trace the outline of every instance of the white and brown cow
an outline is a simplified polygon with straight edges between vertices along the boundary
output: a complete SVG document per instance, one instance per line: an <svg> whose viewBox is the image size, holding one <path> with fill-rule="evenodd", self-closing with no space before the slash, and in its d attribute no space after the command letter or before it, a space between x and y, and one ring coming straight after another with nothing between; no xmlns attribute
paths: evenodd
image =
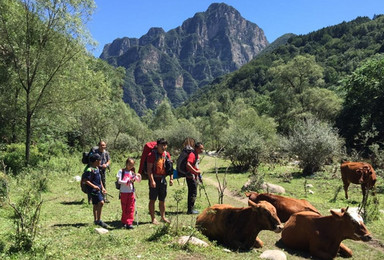
<svg viewBox="0 0 384 260"><path fill-rule="evenodd" d="M263 201L257 204L252 202L251 201L250 206L241 208L234 207L230 205L218 204L205 209L197 218L196 223L196 227L206 236L211 240L215 240L227 247L237 250L249 250L253 247L263 247L263 242L256 237L261 230L271 230L277 232L281 232L282 228L282 224L277 216L275 207L268 202Z"/></svg>
<svg viewBox="0 0 384 260"><path fill-rule="evenodd" d="M316 213L308 211L300 212L292 215L286 223L282 232L282 241L288 248L297 249L305 251L309 251L311 255L323 259L333 259L338 253L341 243L345 239L368 241L372 239L369 232L363 222L363 219L356 213L347 213L348 208L346 209L341 209L341 213L331 210L331 215L327 216L321 216ZM350 251L342 252L347 256L352 256L352 250L345 248Z"/></svg>

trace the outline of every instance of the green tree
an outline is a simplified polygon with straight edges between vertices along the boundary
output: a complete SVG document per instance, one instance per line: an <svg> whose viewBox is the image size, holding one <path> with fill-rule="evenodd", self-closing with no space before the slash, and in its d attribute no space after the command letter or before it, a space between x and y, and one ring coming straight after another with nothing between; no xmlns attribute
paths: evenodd
<svg viewBox="0 0 384 260"><path fill-rule="evenodd" d="M291 156L297 156L300 161L300 166L303 170L303 174L308 175L320 170L327 160L331 160L336 156L340 154L343 143L336 130L327 124L317 120L308 119L306 120L299 121L291 131L287 139L283 143L283 147L289 152Z"/></svg>
<svg viewBox="0 0 384 260"><path fill-rule="evenodd" d="M157 108L153 119L150 124L150 128L154 130L155 129L166 129L176 123L176 119L175 115L174 115L170 104L168 100L164 100Z"/></svg>
<svg viewBox="0 0 384 260"><path fill-rule="evenodd" d="M271 113L276 119L279 125L279 130L286 133L294 124L299 119L306 118L310 112L311 108L306 106L304 93L310 88L323 86L323 68L315 62L315 56L305 55L303 56L297 56L285 64L279 60L269 69L269 74L273 79L271 84L275 85L276 90L271 95L271 99L273 106Z"/></svg>
<svg viewBox="0 0 384 260"><path fill-rule="evenodd" d="M360 67L349 77L345 81L345 87L346 95L342 112L338 120L338 126L340 127L342 136L346 138L347 147L362 149L367 147L374 143L384 143L384 106L384 57L381 55L369 60Z"/></svg>
<svg viewBox="0 0 384 260"><path fill-rule="evenodd" d="M225 155L230 159L232 163L238 170L243 171L247 170L251 167L256 167L269 156L276 144L277 140L276 129L276 125L273 119L265 116L259 116L253 108L247 107L243 103L243 108L237 111L237 105L232 106L231 111L234 113L229 121L229 127L223 130L221 134L221 142L223 143ZM241 104L243 100L236 100L234 104Z"/></svg>
<svg viewBox="0 0 384 260"><path fill-rule="evenodd" d="M90 0L73 1L69 0L53 0L49 1L41 0L22 0L18 1L0 1L0 38L2 38L2 49L11 57L12 69L17 79L17 84L12 92L17 93L17 89L21 89L16 101L23 105L24 118L22 122L25 126L25 164L28 165L29 161L31 141L35 122L39 117L40 113L44 114L49 110L52 116L57 115L61 108L83 98L84 86L74 86L70 84L71 77L65 71L70 67L76 67L76 59L84 55L84 44L90 42L83 25L88 19L94 9L94 2Z"/></svg>

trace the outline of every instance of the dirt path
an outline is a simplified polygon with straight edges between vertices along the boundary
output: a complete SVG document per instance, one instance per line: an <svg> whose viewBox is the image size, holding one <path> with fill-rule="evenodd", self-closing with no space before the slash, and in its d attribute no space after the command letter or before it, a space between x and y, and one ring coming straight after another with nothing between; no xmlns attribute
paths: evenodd
<svg viewBox="0 0 384 260"><path fill-rule="evenodd" d="M232 191L227 188L227 189L224 190L224 195L240 202L246 205L248 204L248 199L244 197L240 196L239 195ZM219 186L217 180L213 180L210 178L204 178L204 182L209 185L213 186L217 188L219 188Z"/></svg>

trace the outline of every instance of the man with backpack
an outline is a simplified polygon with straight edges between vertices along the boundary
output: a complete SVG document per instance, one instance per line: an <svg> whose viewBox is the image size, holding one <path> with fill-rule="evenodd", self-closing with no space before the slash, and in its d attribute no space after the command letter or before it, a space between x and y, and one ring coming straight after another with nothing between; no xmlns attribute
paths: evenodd
<svg viewBox="0 0 384 260"><path fill-rule="evenodd" d="M200 142L196 142L194 146L194 151L189 153L186 165L187 174L186 175L186 180L188 188L188 209L187 214L196 214L200 213L198 211L194 209L194 205L196 200L198 181L202 182L201 173L200 169L199 168L199 154L200 154L204 151L204 147L202 143Z"/></svg>
<svg viewBox="0 0 384 260"><path fill-rule="evenodd" d="M107 146L105 141L101 141L98 143L98 147L95 147L92 149L94 153L96 153L100 155L101 159L99 167L101 178L104 188L106 188L106 169L109 168L111 161L109 153L106 149ZM108 203L110 202L105 198L104 199L106 203Z"/></svg>
<svg viewBox="0 0 384 260"><path fill-rule="evenodd" d="M105 228L109 227L101 220L101 214L104 203L104 199L103 195L106 194L106 191L101 180L101 177L98 166L99 166L101 161L101 156L96 153L90 156L89 161L89 165L85 169L83 174L82 179L87 187L87 191L92 201L93 206L94 224Z"/></svg>
<svg viewBox="0 0 384 260"><path fill-rule="evenodd" d="M148 154L147 161L147 169L149 185L149 210L151 218L153 224L159 224L155 217L155 203L158 198L159 202L159 206L160 214L162 221L169 223L171 222L165 217L165 200L167 193L167 186L165 162L167 156L169 160L171 159L169 153L166 152L168 142L163 138L157 140L156 147ZM170 175L169 183L171 187L173 184L173 177L174 176Z"/></svg>

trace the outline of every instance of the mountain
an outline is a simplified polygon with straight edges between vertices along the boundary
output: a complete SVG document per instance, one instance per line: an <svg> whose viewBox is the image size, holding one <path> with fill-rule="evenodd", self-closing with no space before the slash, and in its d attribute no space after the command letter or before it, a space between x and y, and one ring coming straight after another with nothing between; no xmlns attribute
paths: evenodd
<svg viewBox="0 0 384 260"><path fill-rule="evenodd" d="M260 52L269 45L262 29L255 24L244 19L236 9L223 3L214 3L204 12L196 13L193 17L188 19L180 26L167 32L160 28L150 28L148 33L139 38L126 38L117 39L105 46L100 58L115 66L123 66L126 70L126 77L124 85L124 101L129 104L141 116L147 108L154 109L165 98L169 99L173 106L179 106L191 95L217 77L236 70L253 59Z"/></svg>
<svg viewBox="0 0 384 260"><path fill-rule="evenodd" d="M344 79L352 74L366 60L384 53L384 15L376 15L373 19L366 17L358 17L354 20L323 28L308 34L296 36L288 34L281 37L267 47L251 61L237 70L218 78L202 88L194 94L181 106L177 108L178 116L186 118L206 116L213 110L224 113L228 113L228 101L240 98L257 109L260 114L267 114L273 118L274 114L268 111L271 93L276 89L272 82L275 76L270 73L270 68L282 63L286 64L299 55L310 55L315 57L316 63L323 68L324 82L323 88L330 89L342 97L345 91L342 87ZM278 40L279 44L275 45Z"/></svg>

